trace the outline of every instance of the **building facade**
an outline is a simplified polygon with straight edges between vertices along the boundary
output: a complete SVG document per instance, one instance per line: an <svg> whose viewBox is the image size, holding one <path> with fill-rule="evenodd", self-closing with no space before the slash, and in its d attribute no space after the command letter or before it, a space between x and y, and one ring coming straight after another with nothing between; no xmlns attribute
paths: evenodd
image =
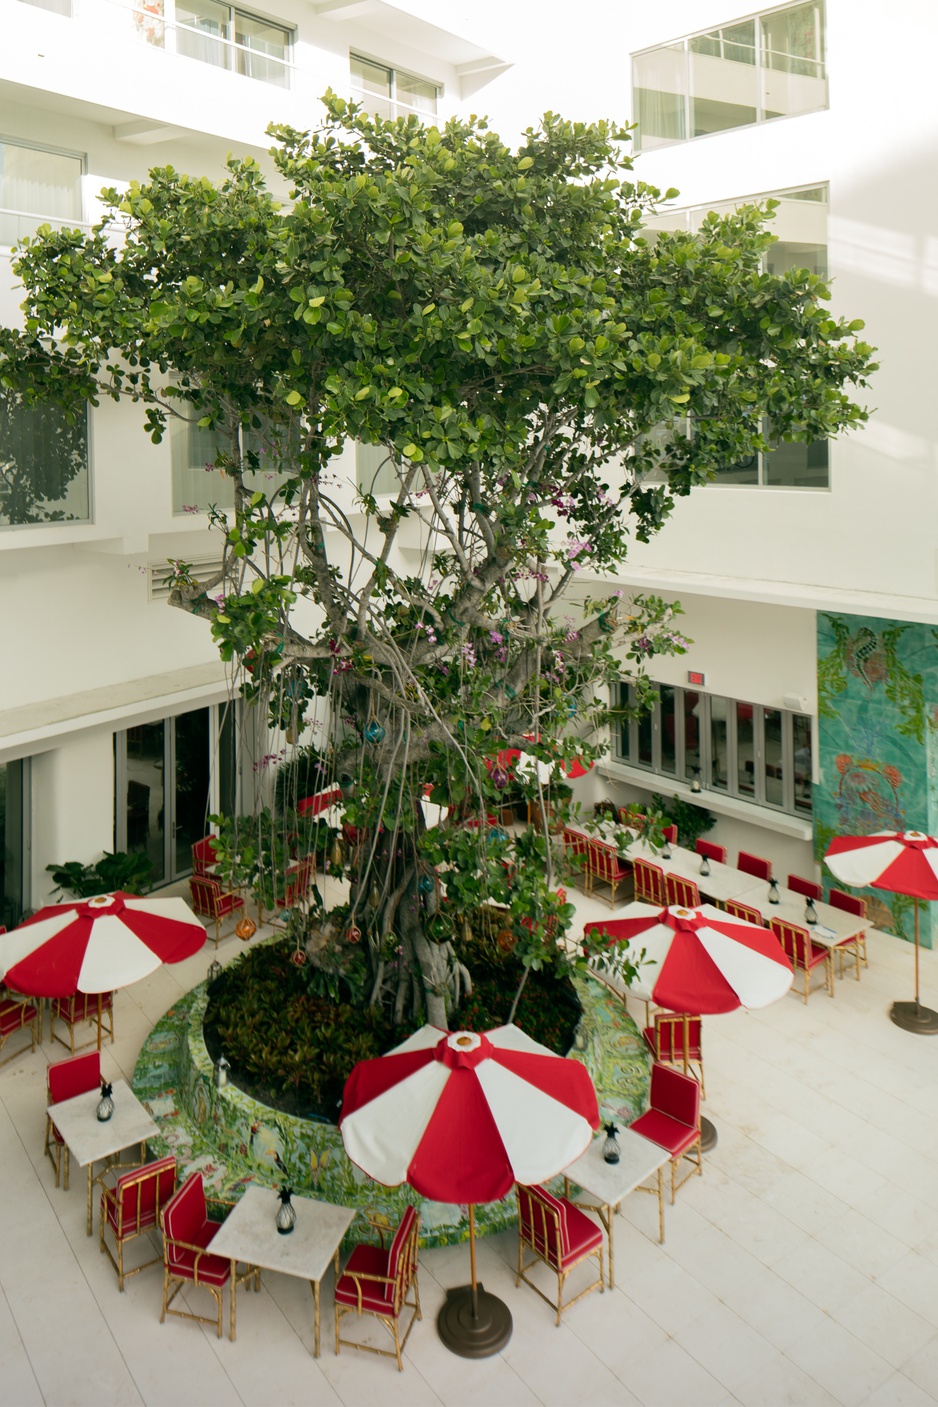
<svg viewBox="0 0 938 1407"><path fill-rule="evenodd" d="M681 602L688 654L651 662L662 696L654 715L615 737L609 758L581 796L689 795L694 780L717 819L714 839L771 856L777 874L810 873L831 831L938 826L935 750L938 509L930 387L933 303L938 287L938 196L927 176L937 134L928 67L938 34L938 12L922 0L898 0L887 15L871 0L813 0L749 10L734 0L674 0L640 9L591 0L578 9L480 0L469 17L458 3L286 2L275 14L208 1L1 0L9 38L0 55L0 265L7 266L9 244L42 221L93 222L98 190L164 164L217 177L229 149L265 159L269 120L310 127L324 89L364 96L381 112L484 112L509 142L548 107L574 118L614 117L635 122L636 176L681 194L654 223L693 229L708 213L771 197L778 201L770 268L807 267L830 281L834 313L864 319L879 356L868 426L829 445L782 445L692 491L651 544L635 544L619 584ZM146 845L161 880L186 871L191 832L203 826L206 809L244 803L266 748L261 742L238 771L229 685L203 624L165 608L167 560L211 563L214 547L205 525L211 446L192 431L150 447L130 406L95 409L84 435L47 423L39 440L13 406L0 426L9 461L38 455L47 467L46 499L26 503L14 480L0 509L0 571L5 645L0 683L0 778L5 786L3 896L6 921L47 897L46 863ZM911 917L889 896L878 896L880 926L907 931ZM17 318L12 278L0 278L0 317ZM348 485L377 468L348 450Z"/></svg>

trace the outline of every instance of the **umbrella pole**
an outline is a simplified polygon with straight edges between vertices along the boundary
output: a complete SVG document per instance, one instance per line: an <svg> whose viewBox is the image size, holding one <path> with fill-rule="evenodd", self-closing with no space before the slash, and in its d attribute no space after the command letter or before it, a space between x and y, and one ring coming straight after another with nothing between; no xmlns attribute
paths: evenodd
<svg viewBox="0 0 938 1407"><path fill-rule="evenodd" d="M484 1289L477 1281L474 1206L470 1203L468 1208L471 1275L471 1285L448 1290L446 1300L438 1315L437 1324L439 1337L446 1347L456 1355L467 1358L484 1358L499 1352L510 1340L513 1328L511 1314L504 1302Z"/></svg>
<svg viewBox="0 0 938 1407"><path fill-rule="evenodd" d="M102 1044L102 994L99 992L97 996L97 1049L100 1055Z"/></svg>
<svg viewBox="0 0 938 1407"><path fill-rule="evenodd" d="M469 1220L470 1259L471 1269L472 1311L472 1320L478 1320L478 1295L475 1240L474 1205L470 1203L468 1208Z"/></svg>
<svg viewBox="0 0 938 1407"><path fill-rule="evenodd" d="M913 1002L894 1002L891 1012L891 1020L902 1029L917 1034L938 1034L938 1012L920 1004L919 963L920 936L919 901L916 897L914 901L915 991L915 998Z"/></svg>
<svg viewBox="0 0 938 1407"><path fill-rule="evenodd" d="M700 1123L701 1137L700 1152L709 1152L715 1147L718 1141L718 1134L715 1126L706 1116L701 1116ZM686 1011L683 1015L684 1043L683 1062L685 1075L689 1075L689 1015Z"/></svg>

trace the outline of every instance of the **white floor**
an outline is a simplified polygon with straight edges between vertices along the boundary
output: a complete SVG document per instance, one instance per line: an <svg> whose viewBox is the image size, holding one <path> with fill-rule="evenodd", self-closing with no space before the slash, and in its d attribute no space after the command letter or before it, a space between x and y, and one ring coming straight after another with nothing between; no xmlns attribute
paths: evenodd
<svg viewBox="0 0 938 1407"><path fill-rule="evenodd" d="M236 1343L185 1320L160 1325L161 1269L144 1271L119 1295L114 1272L84 1228L84 1176L77 1174L68 1193L54 1188L51 1164L42 1157L44 1091L49 1045L0 1069L0 1404L208 1407L218 1404L415 1407L477 1403L490 1407L708 1406L721 1403L909 1407L938 1401L938 1040L904 1034L887 1019L891 1000L911 996L912 952L907 944L873 933L863 981L837 980L835 1001L818 992L806 1006L793 994L767 1011L708 1019L706 1025L707 1113L719 1128L719 1145L667 1213L667 1245L657 1245L655 1200L634 1195L616 1228L617 1289L575 1305L558 1330L547 1306L513 1280L514 1237L506 1234L479 1245L480 1279L512 1309L515 1333L504 1353L481 1363L457 1359L441 1346L433 1325L446 1286L466 1283L469 1254L464 1246L422 1253L420 1282L425 1316L411 1334L402 1376L391 1360L331 1349L331 1314L324 1313L324 1350L318 1363L311 1358L312 1299L307 1285L268 1275L260 1295L240 1294ZM117 1043L105 1049L105 1070L130 1078L139 1047L149 1028L178 995L204 976L209 950L119 995ZM938 955L923 954L923 995L938 1006ZM582 917L609 913L608 906L581 900ZM224 961L242 950L234 937L220 949Z"/></svg>

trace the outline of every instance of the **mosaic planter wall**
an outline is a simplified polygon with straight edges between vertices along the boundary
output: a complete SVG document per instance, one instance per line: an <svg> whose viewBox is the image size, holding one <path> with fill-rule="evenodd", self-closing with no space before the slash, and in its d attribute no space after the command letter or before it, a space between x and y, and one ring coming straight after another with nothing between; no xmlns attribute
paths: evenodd
<svg viewBox="0 0 938 1407"><path fill-rule="evenodd" d="M818 665L820 782L813 799L816 856L821 859L832 836L867 834L881 830L919 829L932 834L938 827L938 632L928 625L852 616L818 614ZM863 891L875 927L912 939L914 919L912 899L880 890ZM933 905L921 906L921 935L924 946L934 946ZM836 883L825 870L825 885Z"/></svg>
<svg viewBox="0 0 938 1407"><path fill-rule="evenodd" d="M214 1086L212 1064L202 1037L202 1022L208 999L204 983L171 1008L151 1032L136 1065L133 1087L160 1127L160 1136L150 1141L149 1156L176 1155L182 1176L201 1169L209 1199L232 1200L249 1181L275 1185L282 1181L274 1160L279 1153L295 1191L317 1198L373 1211L396 1224L406 1203L416 1200L410 1188L386 1189L368 1180L346 1157L337 1126L287 1115L261 1104L230 1084L219 1092ZM600 983L588 979L576 982L584 1012L571 1056L585 1063L598 1089L602 1119L628 1123L646 1106L650 1064L643 1041L620 1000ZM466 1207L426 1201L421 1206L422 1245L444 1245L468 1238ZM476 1224L479 1235L505 1229L516 1220L514 1193L502 1201L477 1208ZM347 1239L368 1238L367 1223L355 1221Z"/></svg>

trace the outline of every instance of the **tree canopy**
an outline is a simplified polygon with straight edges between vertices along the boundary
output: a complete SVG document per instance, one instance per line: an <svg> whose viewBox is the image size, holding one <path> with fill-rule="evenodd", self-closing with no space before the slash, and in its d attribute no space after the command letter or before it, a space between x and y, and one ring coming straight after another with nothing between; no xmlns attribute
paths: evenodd
<svg viewBox="0 0 938 1407"><path fill-rule="evenodd" d="M323 754L326 782L345 774L356 782L352 855L335 861L353 880L345 931L364 934L374 994L384 989L388 952L399 950L397 1004L409 973L435 1019L456 972L445 937L427 937L430 917L453 919L484 897L508 904L519 941L569 916L553 889L546 829L511 838L486 822L504 784L495 761L500 750L526 748L543 768L513 782L542 803L562 760L601 751L621 648L641 688L646 660L684 646L663 601L610 595L569 618L563 604L580 571L614 574L633 537L645 542L664 525L676 497L775 439L829 437L866 419L851 395L873 368L871 348L854 336L863 324L832 318L825 284L806 270L775 276L763 270L771 208L709 218L697 233L644 234L643 219L670 196L631 178L624 127L570 122L548 113L513 152L477 118L424 128L414 116L383 122L327 93L325 121L311 134L275 126L273 159L290 192L282 204L270 193L254 160L233 158L220 185L161 167L123 192L106 192L107 216L92 234L47 228L20 248L15 266L26 288L25 330L0 334L0 379L29 401L53 400L77 415L104 396L137 400L156 443L175 417L194 417L224 445L216 464L235 484L235 513L210 515L225 544L219 576L199 581L180 563L171 604L207 620L223 656L245 665L245 693L269 709L271 722L298 734L314 698L332 703ZM335 491L336 460L350 439L383 448L396 490L382 499L361 483L354 514ZM419 802L427 782L450 808L449 822L426 832ZM243 482L260 463L251 439L284 476L269 494Z"/></svg>

